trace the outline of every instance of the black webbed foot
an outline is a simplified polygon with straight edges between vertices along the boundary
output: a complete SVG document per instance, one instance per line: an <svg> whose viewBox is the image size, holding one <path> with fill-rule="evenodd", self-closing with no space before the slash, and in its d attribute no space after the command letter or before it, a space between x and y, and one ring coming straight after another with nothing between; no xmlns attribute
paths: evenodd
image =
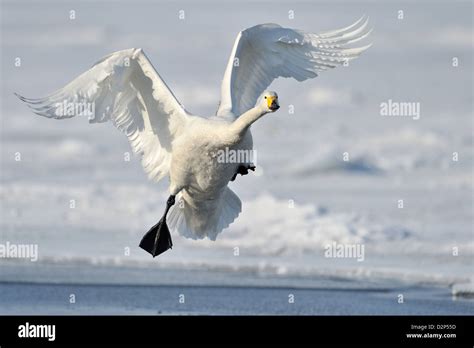
<svg viewBox="0 0 474 348"><path fill-rule="evenodd" d="M233 181L236 179L237 174L241 174L243 176L248 174L249 170L255 171L256 167L255 165L252 164L248 165L240 165L237 170L237 171L230 180Z"/></svg>
<svg viewBox="0 0 474 348"><path fill-rule="evenodd" d="M172 195L168 198L165 212L163 216L158 223L151 228L144 236L141 241L139 246L148 252L154 257L172 248L172 241L170 233L168 227L166 223L166 216L171 206L175 204L175 197L176 196Z"/></svg>

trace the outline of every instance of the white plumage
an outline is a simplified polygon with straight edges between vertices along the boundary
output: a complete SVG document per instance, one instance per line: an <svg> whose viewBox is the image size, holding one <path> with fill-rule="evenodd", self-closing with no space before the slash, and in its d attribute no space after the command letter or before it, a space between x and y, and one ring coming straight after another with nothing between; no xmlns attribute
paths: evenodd
<svg viewBox="0 0 474 348"><path fill-rule="evenodd" d="M299 81L315 77L322 71L339 66L357 57L371 45L349 49L347 45L360 41L370 34L370 30L367 30L368 19L362 18L352 25L342 29L316 34L301 31L282 27L276 24L266 24L254 26L239 33L235 42L225 73L221 89L221 102L217 115L224 115L230 113L237 116L253 107L259 95L278 77L291 77Z"/></svg>
<svg viewBox="0 0 474 348"><path fill-rule="evenodd" d="M370 33L367 29L367 19L361 19L351 26L338 30L317 34L307 33L273 24L256 25L239 33L232 50L221 87L221 101L216 115L208 117L195 116L185 110L159 75L141 49L130 49L117 52L104 58L70 83L46 98L36 99L19 98L25 102L38 114L49 118L62 119L78 115L73 113L58 112L58 106L88 102L94 105L95 112L89 118L90 123L110 121L127 136L134 151L141 154L143 167L150 179L157 181L168 175L170 179L170 195L177 195L177 204L172 207L168 215L169 229L191 238L209 238L214 240L221 231L234 221L241 211L241 201L228 187L228 183L244 163L219 163L215 157L216 152L226 148L236 150L251 150L253 145L249 126L266 113L277 111L277 93L264 91L275 78L282 77L291 77L301 81L318 76L319 72L344 64L344 62L355 58L369 46L350 48L349 45L366 37Z"/></svg>

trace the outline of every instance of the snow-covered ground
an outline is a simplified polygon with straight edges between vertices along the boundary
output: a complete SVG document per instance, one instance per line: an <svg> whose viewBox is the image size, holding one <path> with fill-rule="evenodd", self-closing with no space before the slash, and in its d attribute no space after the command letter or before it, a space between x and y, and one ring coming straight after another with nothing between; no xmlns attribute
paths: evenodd
<svg viewBox="0 0 474 348"><path fill-rule="evenodd" d="M216 269L309 277L321 275L354 278L371 277L446 284L470 282L474 264L473 205L473 104L473 57L472 2L430 4L351 2L338 4L295 2L223 4L213 1L198 6L191 2L154 4L142 0L134 5L115 1L112 8L105 2L76 4L52 1L42 5L31 2L2 1L1 160L1 202L0 243L38 243L40 262L107 264L111 266L141 265L147 267ZM369 15L374 31L369 40L374 44L359 60L304 83L284 79L276 81L271 88L279 93L282 109L253 125L254 142L258 153L258 172L236 180L231 186L244 202L241 216L213 242L188 240L174 235L174 249L153 260L137 246L141 237L161 216L167 194L166 183L148 183L137 158L123 160L130 149L126 139L109 124L89 126L84 118L58 122L35 116L12 95L15 91L29 97L42 97L65 84L105 54L128 47L142 47L181 102L193 113L205 115L216 112L221 78L237 31L258 23L271 22L315 32L346 26L365 14ZM379 104L390 101L420 103L421 118L381 116ZM325 247L334 242L346 245L364 245L364 259L325 257ZM185 10L185 20L178 19L179 10ZM75 20L70 20L70 11L75 10ZM16 58L21 58L21 66L15 66ZM291 9L296 18L287 18ZM396 18L402 9L404 18Z"/></svg>

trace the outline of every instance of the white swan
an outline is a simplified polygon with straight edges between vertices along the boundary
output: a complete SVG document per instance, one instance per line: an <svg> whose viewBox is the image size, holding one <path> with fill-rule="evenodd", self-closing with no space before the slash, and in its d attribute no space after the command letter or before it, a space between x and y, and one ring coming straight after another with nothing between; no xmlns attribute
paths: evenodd
<svg viewBox="0 0 474 348"><path fill-rule="evenodd" d="M357 57L370 46L351 48L347 46L364 38L370 33L367 29L367 19L362 18L351 26L342 29L316 34L285 28L275 24L266 24L254 26L239 33L226 68L221 90L221 101L216 116L201 117L190 114L178 101L149 61L142 49L128 49L111 54L98 62L90 69L65 86L48 97L40 99L28 99L17 95L39 115L56 119L62 119L80 115L88 115L90 123L110 121L127 136L134 151L142 155L142 164L150 179L158 181L168 174L170 179L170 195L163 218L144 237L140 246L155 256L173 247L168 227L187 237L215 239L218 233L234 221L241 211L241 201L228 187L228 183L239 173L243 175L255 168L250 162L228 163L216 160L216 152L224 150L252 150L251 125L262 116L279 108L277 93L264 91L277 77L292 77L299 81L316 77L319 72L338 66ZM175 196L179 203L175 205Z"/></svg>

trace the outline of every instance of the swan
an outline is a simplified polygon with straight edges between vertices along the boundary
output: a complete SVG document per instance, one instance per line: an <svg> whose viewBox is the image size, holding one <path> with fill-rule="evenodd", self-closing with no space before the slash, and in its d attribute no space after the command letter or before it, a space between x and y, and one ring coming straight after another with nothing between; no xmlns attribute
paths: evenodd
<svg viewBox="0 0 474 348"><path fill-rule="evenodd" d="M37 114L51 119L65 119L76 116L87 116L90 123L112 122L114 126L126 135L134 152L141 155L143 168L151 180L158 181L169 175L169 196L163 216L142 238L140 246L154 257L173 247L170 230L189 238L201 239L206 237L214 241L218 234L235 220L241 211L241 200L227 185L239 174L245 175L256 166L250 161L218 161L216 154L220 151L252 151L251 125L264 115L276 112L279 108L278 94L265 89L278 77L293 78L300 82L315 77L321 72L341 65L357 57L371 45L353 48L351 44L368 36L371 30L367 30L368 18L363 17L351 25L341 29L316 34L283 27L276 24L260 24L244 30L237 35L224 75L221 87L221 100L215 116L203 117L189 113L175 96L155 69L142 49L127 49L110 54L99 61L89 69L64 87L45 98L29 99L14 93Z"/></svg>

